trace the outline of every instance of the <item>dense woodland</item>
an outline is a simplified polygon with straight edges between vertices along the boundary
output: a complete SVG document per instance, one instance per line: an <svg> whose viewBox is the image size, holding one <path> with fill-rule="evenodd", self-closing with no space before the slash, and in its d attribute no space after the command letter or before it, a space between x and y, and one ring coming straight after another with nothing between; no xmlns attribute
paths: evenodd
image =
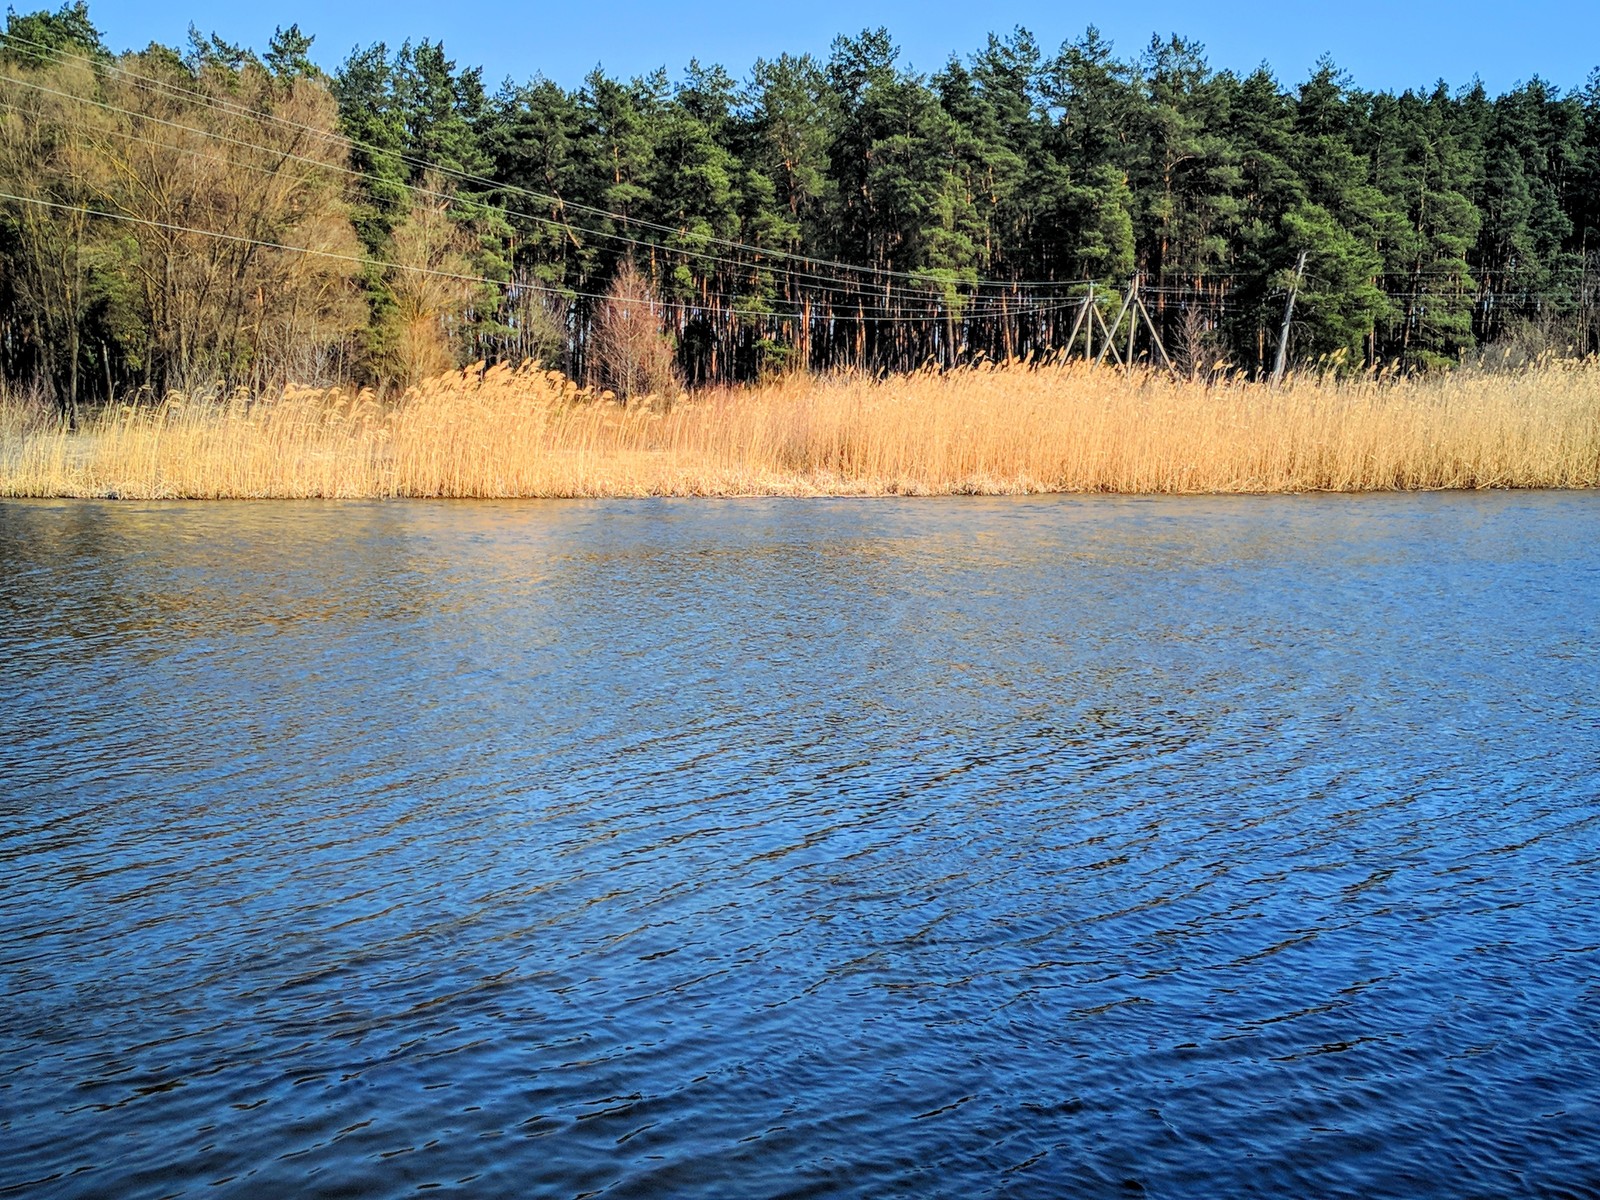
<svg viewBox="0 0 1600 1200"><path fill-rule="evenodd" d="M1477 84L1400 93L1364 91L1328 63L1298 84L1210 69L1197 43L1156 37L1139 55L1120 55L1093 29L1051 53L1021 29L928 76L906 68L885 30L836 39L829 56L758 61L742 79L712 65L624 80L595 71L574 91L541 77L492 87L433 42L356 49L331 77L315 67L300 29L281 30L263 54L194 33L188 46L112 52L82 4L9 18L0 49L0 369L12 388L33 387L68 410L105 397L211 386L265 388L287 381L401 384L464 362L536 358L585 380L640 391L669 375L691 385L807 368L897 369L1059 351L1093 281L1108 317L1133 281L1181 369L1270 368L1289 291L1296 291L1290 358L1326 369L1431 368L1494 356L1600 350L1600 71L1574 93L1536 79L1496 97Z"/></svg>

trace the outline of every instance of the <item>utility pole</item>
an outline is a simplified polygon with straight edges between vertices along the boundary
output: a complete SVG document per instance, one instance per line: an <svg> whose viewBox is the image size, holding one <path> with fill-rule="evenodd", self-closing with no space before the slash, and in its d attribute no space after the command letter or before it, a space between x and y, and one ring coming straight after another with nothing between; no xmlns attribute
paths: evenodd
<svg viewBox="0 0 1600 1200"><path fill-rule="evenodd" d="M1092 293L1093 285L1091 281L1088 293L1078 307L1078 311L1065 345L1065 355L1070 355L1076 342L1077 336L1080 328L1086 321L1092 300ZM1092 327L1087 335L1092 339Z"/></svg>
<svg viewBox="0 0 1600 1200"><path fill-rule="evenodd" d="M1139 313L1143 315L1145 321L1155 348L1169 372L1176 376L1176 369L1164 347L1160 332L1148 311L1142 299L1136 296L1135 301Z"/></svg>
<svg viewBox="0 0 1600 1200"><path fill-rule="evenodd" d="M1092 279L1089 284L1085 305L1085 314L1091 316L1085 331L1086 341L1085 362L1091 361L1093 357L1093 323L1092 314L1094 310L1094 284Z"/></svg>
<svg viewBox="0 0 1600 1200"><path fill-rule="evenodd" d="M1118 360L1118 365L1123 365L1123 360L1115 346L1115 338L1123 318L1129 311L1137 290L1137 274L1130 283L1129 291L1125 297L1115 320L1108 328L1102 323L1102 332L1104 336L1104 345L1095 360L1096 365L1102 362L1108 353ZM1131 357L1131 340L1130 342L1130 359Z"/></svg>
<svg viewBox="0 0 1600 1200"><path fill-rule="evenodd" d="M1137 328L1136 314L1130 310L1127 355L1125 365L1125 374L1131 376L1133 362L1135 339ZM1140 275L1136 272L1132 279L1129 292L1130 302L1134 304L1142 304L1138 297Z"/></svg>
<svg viewBox="0 0 1600 1200"><path fill-rule="evenodd" d="M1303 249L1299 255L1296 267L1295 277L1288 293L1274 368L1271 377L1271 384L1275 387L1280 384L1286 365L1287 340L1290 330L1297 293L1304 271L1307 259L1307 252Z"/></svg>

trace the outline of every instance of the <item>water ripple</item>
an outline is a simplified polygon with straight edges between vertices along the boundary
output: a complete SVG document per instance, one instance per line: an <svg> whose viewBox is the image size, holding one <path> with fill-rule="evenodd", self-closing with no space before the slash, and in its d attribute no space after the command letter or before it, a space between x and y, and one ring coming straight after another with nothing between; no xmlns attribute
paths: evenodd
<svg viewBox="0 0 1600 1200"><path fill-rule="evenodd" d="M1532 494L1339 498L404 505L0 505L0 1194L38 1196L314 1195L953 1196L1600 1196L1600 703L1595 700L1600 498Z"/></svg>

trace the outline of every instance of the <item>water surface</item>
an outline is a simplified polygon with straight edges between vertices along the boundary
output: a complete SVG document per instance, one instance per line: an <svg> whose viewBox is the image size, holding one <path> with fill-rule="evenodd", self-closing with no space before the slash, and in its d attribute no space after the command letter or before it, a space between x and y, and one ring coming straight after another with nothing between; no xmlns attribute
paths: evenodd
<svg viewBox="0 0 1600 1200"><path fill-rule="evenodd" d="M400 1196L431 1188L475 1196L1593 1196L1600 1193L1600 497L1578 493L1344 498L445 504L0 504L0 1192L37 1196Z"/></svg>

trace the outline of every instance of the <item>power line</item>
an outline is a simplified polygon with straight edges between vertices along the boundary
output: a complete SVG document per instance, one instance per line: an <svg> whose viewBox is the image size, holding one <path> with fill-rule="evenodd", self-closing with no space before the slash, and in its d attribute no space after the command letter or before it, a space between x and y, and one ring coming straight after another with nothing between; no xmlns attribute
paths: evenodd
<svg viewBox="0 0 1600 1200"><path fill-rule="evenodd" d="M442 166L408 154L379 147L133 71L117 63L75 53L1 30L0 37L122 75L141 84L195 101L210 110L274 124L343 147L353 146L500 191L507 191L682 237L685 231ZM960 320L1025 318L1076 307L1077 298L1044 304L1018 298L1015 310L1006 301L1006 296L985 296L975 289L998 288L1011 293L1023 288L1082 289L1086 282L968 280L951 282L950 287L976 290L951 304L947 291L929 283L927 275L834 261L708 236L704 240L770 258L828 266L880 277L913 280L916 287L901 286L905 292L923 291L924 297L905 297L909 302L952 307ZM345 255L136 217L130 214L105 212L26 197L6 196L17 201L80 211L84 214L280 250L339 258L358 264L417 273L506 289L599 300L606 297L592 292L419 268L372 258ZM0 73L0 80L210 140L359 179L368 178L361 170L200 128ZM830 321L849 324L862 319L892 323L936 322L952 314L937 312L906 314L903 307L881 304L865 282L786 268L788 278L816 280L816 285L858 297L871 296L874 304L830 302ZM763 267L708 252L636 238L612 231L591 229L537 213L496 204L501 210L570 234L581 233L671 255L689 256L743 270L760 271ZM272 169L138 136L122 129L109 129L113 136L271 175ZM1242 279L1263 279L1262 274L1205 267L1164 271L1168 278L1235 282ZM1209 308L1228 308L1240 302L1223 294L1208 298L1200 289L1167 284L1143 287L1145 294L1200 297ZM1429 278L1462 279L1459 268L1385 271L1384 276L1418 281ZM414 184L401 184L410 194L428 196L456 206L486 203ZM729 315L791 321L801 316L768 309L729 307L718 310ZM1416 291L1394 292L1378 289L1389 300L1467 300L1471 297ZM709 305L685 301L659 300L662 308L687 312L702 311ZM704 299L737 302L746 298L722 292L702 292ZM1554 294L1540 292L1536 298L1558 298Z"/></svg>
<svg viewBox="0 0 1600 1200"><path fill-rule="evenodd" d="M40 198L0 192L0 199L89 216L204 237L235 244L315 256L362 266L369 266L514 291L528 291L566 298L574 296L606 301L607 295L544 286L523 281L504 281L481 276L445 271L261 239L136 216L131 214L110 212ZM774 320L793 320L797 315L763 310L723 308L722 314ZM924 322L941 320L937 315L870 317L875 323ZM691 312L699 311L703 306L678 301L652 300L660 308ZM830 318L835 323L848 324L857 319L848 313ZM1054 307L1067 308L1070 302Z"/></svg>
<svg viewBox="0 0 1600 1200"><path fill-rule="evenodd" d="M682 229L573 201L454 168L301 123L130 70L115 62L100 60L0 30L0 37L104 69L198 102L210 108L273 123L329 141L392 157L407 164L501 192L510 192L543 202L682 237ZM938 291L927 283L927 275L818 258L707 235L706 242L767 257L871 275L879 278L908 280L923 290ZM726 258L599 230L593 230L525 211L506 208L517 215L565 229L673 253L689 254L736 266L747 265ZM1013 292L1020 288L1043 289L1077 285L1053 281L973 280L964 286ZM131 115L171 124L158 118L0 75L10 81ZM843 288L855 286L832 276L816 275ZM206 137L208 131L179 126ZM363 172L347 169L348 173L364 178Z"/></svg>
<svg viewBox="0 0 1600 1200"><path fill-rule="evenodd" d="M151 114L126 108L0 73L0 80L47 94L89 105L117 114L160 125L241 148L272 155L283 161L297 162L359 179L367 178L362 171L344 165L315 159L280 148L264 146L215 131L198 128ZM741 265L735 261L685 248L671 247L618 234L589 230L537 214L514 210L506 210L562 230L579 232L663 251L707 258L724 264ZM411 195L424 195L456 206L475 203L469 199L414 184L401 184ZM325 132L273 118L299 131L317 133ZM857 285L824 277L843 288ZM151 143L165 145L174 150L184 149L167 143ZM124 137L123 131L111 131Z"/></svg>
<svg viewBox="0 0 1600 1200"><path fill-rule="evenodd" d="M0 29L0 37L58 57L72 59L197 102L210 109L272 123L344 146L351 146L502 192L508 191L548 203L679 236L688 236L681 228L653 222L448 167L396 150L388 149L302 123L130 69L111 58L96 58ZM943 288L927 283L927 275L817 258L707 235L707 241L759 255L878 276L905 279L942 300ZM588 228L529 211L496 204L503 211L556 228L672 254L684 255L745 269L761 269L756 265L705 252ZM210 137L276 155L284 152L199 129L0 75L1 79ZM976 289L991 288L1013 293L1019 289L1083 288L1087 281L1033 280L979 280L955 281L955 285ZM1266 273L1225 270L1218 267L1163 268L1163 276L1237 280L1263 278ZM1458 278L1460 269L1431 267L1426 269L1383 271L1381 275L1414 278ZM845 290L865 290L862 284L830 275L791 271L791 277L808 278ZM411 184L400 184L411 191L456 203L477 202ZM363 179L362 171L316 160L302 160ZM1514 266L1495 272L1502 275L1521 273L1524 269Z"/></svg>
<svg viewBox="0 0 1600 1200"><path fill-rule="evenodd" d="M271 147L142 112L0 73L0 80L139 120L146 121L200 137L273 156L281 162L296 162L358 179L366 178L361 171L341 164L315 159L281 148ZM749 270L760 267L685 247L674 247L599 230L592 230L526 211L506 208L507 211L564 231L581 232L671 254L692 256ZM854 294L869 294L860 281L841 280L836 277L791 271L789 276L818 281L823 288ZM413 194L429 196L451 205L471 205L479 202L414 184L400 185ZM126 131L113 129L110 134L197 155L191 148L142 139ZM925 282L920 289L926 297L923 302L947 304L945 294ZM992 309L1009 316L1002 297L979 295L970 300L985 300ZM1051 285L1062 290L1083 288L1087 284L1078 281ZM900 312L896 307L873 304L873 311ZM312 133L321 133L312 127L288 123L294 129ZM261 168L231 160L216 160L257 170Z"/></svg>
<svg viewBox="0 0 1600 1200"><path fill-rule="evenodd" d="M197 158L202 160L273 177L276 173L273 168L230 158L219 158L195 148L143 137L124 130L113 129L105 131L124 140ZM966 320L1005 316L1025 316L1035 312L1050 311L1076 301L1067 301L1062 305L1037 305L1002 312L991 299L987 308L971 303L958 305L961 319ZM907 321L944 319L943 313L906 314L904 308L884 305L873 295L873 303L865 305L858 302L851 307L864 316L870 313L873 320L902 319ZM702 298L730 302L736 306L746 298L729 292L701 292ZM593 297L597 294L570 289L546 289L564 295ZM517 281L496 281L483 276L482 281L512 288L527 286ZM938 305L944 301L931 297L918 297L916 303ZM18 109L13 102L0 101L0 108ZM794 319L791 315L775 312L768 314L775 318ZM847 315L834 318L840 320L853 319ZM367 261L394 265L376 259ZM680 305L687 308L698 307L693 305Z"/></svg>

